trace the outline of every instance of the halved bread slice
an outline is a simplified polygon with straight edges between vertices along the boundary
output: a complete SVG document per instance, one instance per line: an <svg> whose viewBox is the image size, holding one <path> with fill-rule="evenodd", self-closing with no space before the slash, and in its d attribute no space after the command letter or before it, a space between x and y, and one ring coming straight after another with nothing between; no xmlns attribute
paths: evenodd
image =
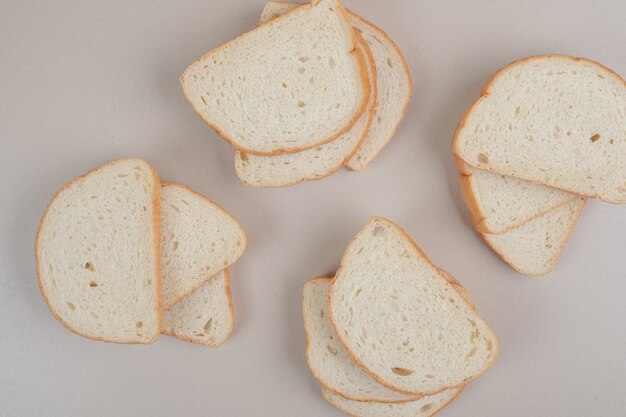
<svg viewBox="0 0 626 417"><path fill-rule="evenodd" d="M391 390L376 381L355 363L338 338L330 322L328 311L328 294L332 277L317 277L306 282L303 289L303 299L302 304L305 329L307 335L306 352L307 362L311 371L317 380L327 389L343 397L358 401L373 401L389 403L395 403L415 400L415 396L406 395Z"/></svg>
<svg viewBox="0 0 626 417"><path fill-rule="evenodd" d="M211 51L189 66L180 79L185 94L200 117L236 148L247 153L266 155L294 152L315 147L335 139L350 128L365 110L369 95L369 84L363 55L356 47L356 36L339 0L313 0L312 2L258 27L226 44Z"/></svg>
<svg viewBox="0 0 626 417"><path fill-rule="evenodd" d="M365 138L372 119L376 100L376 71L372 55L367 45L361 36L358 36L359 40L357 48L361 50L366 59L369 81L371 85L368 106L366 110L350 129L333 141L304 151L288 154L269 156L250 155L240 151L236 152L235 159L236 172L243 183L249 186L258 187L283 187L293 185L302 181L322 179L334 173L343 166L348 159L354 154Z"/></svg>
<svg viewBox="0 0 626 417"><path fill-rule="evenodd" d="M162 314L163 320L162 333L182 339L190 342L202 344L212 348L216 348L222 345L234 330L234 316L229 285L230 277L228 269L224 269Z"/></svg>
<svg viewBox="0 0 626 417"><path fill-rule="evenodd" d="M355 361L378 382L396 391L411 395L424 395L437 393L445 389L462 385L474 379L489 368L497 356L498 344L496 337L486 323L432 264L402 229L386 219L372 218L355 237L347 248L330 290L329 305L330 318L338 336Z"/></svg>
<svg viewBox="0 0 626 417"><path fill-rule="evenodd" d="M241 257L247 245L247 236L238 221L207 198L183 185L163 182L161 190L161 231L162 235L161 246L162 270L162 304L164 309L169 309L180 300Z"/></svg>
<svg viewBox="0 0 626 417"><path fill-rule="evenodd" d="M41 292L53 315L72 332L91 339L121 343L151 343L159 336L160 327L159 289L160 285L159 232L159 181L156 173L147 162L137 159L121 159L95 169L75 179L59 190L47 207L37 231L35 247L38 280Z"/></svg>
<svg viewBox="0 0 626 417"><path fill-rule="evenodd" d="M325 388L322 389L323 398L329 403L348 415L355 417L430 417L434 415L453 401L464 388L462 385L461 387L448 389L436 394L421 397L410 402L398 403L362 402L354 401L340 396Z"/></svg>
<svg viewBox="0 0 626 417"><path fill-rule="evenodd" d="M483 233L501 234L520 226L533 219L564 204L579 199L578 195L554 188L545 186L516 178L492 173L472 167L460 161L458 165L461 172L460 179L462 196L471 214L473 223L477 230Z"/></svg>
<svg viewBox="0 0 626 417"><path fill-rule="evenodd" d="M385 145L390 141L403 118L412 93L412 81L406 60L397 46L386 33L376 26L351 11L347 10L350 23L361 34L371 50L377 70L377 98L373 118L366 137L354 156L350 158L346 165L351 169L357 171L365 169L373 160ZM260 20L266 21L282 15L300 6L294 3L274 2L267 2Z"/></svg>
<svg viewBox="0 0 626 417"><path fill-rule="evenodd" d="M503 260L520 273L533 276L546 274L552 270L556 261L563 250L568 239L585 205L586 198L579 197L575 200L562 205L516 228L499 235L480 233L487 243Z"/></svg>
<svg viewBox="0 0 626 417"><path fill-rule="evenodd" d="M481 98L472 105L458 126L453 143L453 152L469 165L492 172L515 177L614 203L626 203L626 83L615 73L598 63L585 59L559 55L545 55L517 61L497 72L481 92Z"/></svg>

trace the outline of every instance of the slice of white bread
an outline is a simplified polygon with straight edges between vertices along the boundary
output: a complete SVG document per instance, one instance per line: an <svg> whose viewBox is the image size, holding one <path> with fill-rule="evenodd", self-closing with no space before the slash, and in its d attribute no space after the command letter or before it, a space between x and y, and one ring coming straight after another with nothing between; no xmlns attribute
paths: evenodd
<svg viewBox="0 0 626 417"><path fill-rule="evenodd" d="M182 339L190 342L202 344L212 348L216 348L223 344L233 331L234 325L234 317L229 284L230 278L228 268L217 274L172 307L163 313L162 333Z"/></svg>
<svg viewBox="0 0 626 417"><path fill-rule="evenodd" d="M502 234L497 235L480 233L489 246L506 262L517 271L527 275L544 275L551 271L556 261L564 248L569 237L585 205L586 199L579 196L577 199L562 205L516 228Z"/></svg>
<svg viewBox="0 0 626 417"><path fill-rule="evenodd" d="M475 168L459 161L461 193L471 215L473 223L477 230L483 233L502 234L523 224L555 208L580 198L575 194L512 177L496 174Z"/></svg>
<svg viewBox="0 0 626 417"><path fill-rule="evenodd" d="M376 101L376 71L372 55L367 45L361 36L358 36L359 40L357 48L361 50L366 59L368 75L371 87L368 105L366 110L350 129L335 140L325 144L299 152L272 156L264 156L248 154L238 151L235 155L235 166L237 174L244 184L255 187L284 187L308 180L316 180L324 178L334 173L343 166L348 159L353 155L364 140L371 122Z"/></svg>
<svg viewBox="0 0 626 417"><path fill-rule="evenodd" d="M163 182L161 192L161 230L162 236L161 247L162 269L162 304L164 309L168 309L205 282L240 258L247 245L247 237L242 227L233 217L207 198L183 185Z"/></svg>
<svg viewBox="0 0 626 417"><path fill-rule="evenodd" d="M377 71L377 98L373 118L365 139L355 154L346 164L351 169L357 171L365 169L372 161L384 146L390 141L403 118L412 93L412 82L409 69L405 59L397 46L384 31L351 11L347 10L350 22L356 30L360 32L372 52ZM289 12L300 5L294 3L274 2L267 2L260 20L268 20Z"/></svg>
<svg viewBox="0 0 626 417"><path fill-rule="evenodd" d="M87 338L118 343L152 343L160 333L160 319L159 198L160 187L157 174L149 164L139 159L122 159L95 169L75 179L59 190L47 207L38 229L35 246L38 279L41 292L53 315L69 330Z"/></svg>
<svg viewBox="0 0 626 417"><path fill-rule="evenodd" d="M482 90L480 99L471 106L457 128L453 146L454 153L469 165L492 172L515 177L615 203L626 203L626 83L616 74L602 65L589 60L561 55L546 55L516 61L498 72Z"/></svg>
<svg viewBox="0 0 626 417"><path fill-rule="evenodd" d="M365 110L370 92L363 54L356 48L356 35L339 0L313 0L312 2L273 20L207 53L188 67L180 79L186 96L200 117L236 148L244 152L263 155L272 155L303 150L329 142L348 130Z"/></svg>
<svg viewBox="0 0 626 417"><path fill-rule="evenodd" d="M431 394L469 382L487 370L496 358L498 349L497 339L486 323L432 264L403 230L389 220L373 217L353 239L343 256L341 265L332 283L329 298L330 318L338 336L355 361L381 384L402 393L420 395Z"/></svg>
<svg viewBox="0 0 626 417"><path fill-rule="evenodd" d="M322 386L343 397L358 401L373 401L391 403L398 402L413 401L415 397L393 391L375 381L372 377L361 369L352 359L336 335L328 317L328 293L332 277L318 277L308 281L304 284L302 305L305 329L307 335L306 352L307 362L312 373Z"/></svg>
<svg viewBox="0 0 626 417"><path fill-rule="evenodd" d="M324 388L322 390L323 398L329 403L348 415L355 417L429 417L434 415L453 401L458 395L463 390L464 386L457 388L451 388L435 394L421 397L413 401L400 403L361 402L348 399L336 394L329 390Z"/></svg>

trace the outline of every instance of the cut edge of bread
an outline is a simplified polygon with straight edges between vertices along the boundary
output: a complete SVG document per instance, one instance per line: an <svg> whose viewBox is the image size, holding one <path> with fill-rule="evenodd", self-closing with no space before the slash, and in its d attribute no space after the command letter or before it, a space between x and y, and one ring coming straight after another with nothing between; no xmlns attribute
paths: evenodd
<svg viewBox="0 0 626 417"><path fill-rule="evenodd" d="M418 256L422 257L427 264L436 271L438 277L444 281L459 297L477 316L483 322L493 341L493 353L490 361L486 363L483 369L457 385L443 386L436 390L424 392L413 392L401 389L388 382L367 368L354 354L347 346L344 338L340 333L333 318L331 298L334 284L345 260L347 249L342 256L340 265L331 283L327 301L328 305L329 317L332 327L338 338L354 362L379 383L394 391L408 395L424 396L436 394L445 390L462 386L478 378L491 368L499 354L499 342L495 334L487 322L480 317L476 311L474 304L469 302L465 297L458 292L453 282L448 277L452 275L444 271L435 266L408 234L405 230L392 221L383 217L376 216L369 219L366 223L350 241L347 247L353 244L360 235L370 224L377 221L381 221L386 223L397 231L409 244L415 251ZM455 277L454 281L458 281Z"/></svg>
<svg viewBox="0 0 626 417"><path fill-rule="evenodd" d="M242 243L239 256L236 259L224 266L224 270L226 271L226 275L229 275L228 271L228 267L241 258L248 244L248 238L246 233L242 226L237 219L225 210L219 205L200 193L183 184L171 182L163 181L159 184L163 187L177 187L189 192L205 201L218 210L232 221L236 225L240 232L242 237ZM209 275L198 282L187 291L177 296L174 301L162 306L162 310L166 310L170 308L215 276L216 275Z"/></svg>
<svg viewBox="0 0 626 417"><path fill-rule="evenodd" d="M501 68L494 74L480 90L479 97L467 108L458 124L453 136L452 145L452 153L460 160L475 168L502 175L510 175L492 167L477 166L463 159L462 153L458 148L458 139L467 122L469 116L477 105L491 95L491 88L501 75L515 66L524 64L530 61L547 58L560 58L577 62L586 62L596 66L610 74L622 83L626 89L626 81L614 71L606 66L596 61L582 57L576 57L564 54L542 54L516 60ZM567 191L576 194L583 195L581 190L571 189L559 186L559 184L550 184L546 182L524 176L525 175L522 174L513 176L533 183L534 183ZM586 194L585 192L584 196L596 198L609 203L618 204L624 204L624 201L613 201L604 199L598 194Z"/></svg>
<svg viewBox="0 0 626 417"><path fill-rule="evenodd" d="M311 3L303 4L284 14L259 25L255 28L233 39L222 45L212 49L195 60L187 67L179 79L183 92L194 111L205 123L236 150L255 155L268 156L299 152L308 149L333 141L351 128L366 109L369 98L370 91L365 58L363 54L356 46L358 41L356 33L349 21L348 14L339 0L331 0L334 4L341 17L342 24L350 42L350 53L356 61L359 72L359 83L361 87L361 95L359 104L356 108L351 120L334 134L329 137L320 139L315 143L305 146L290 148L281 147L270 151L262 151L245 148L237 144L235 140L220 129L215 122L204 117L194 104L188 93L185 83L185 78L190 71L204 59L221 49L237 42L241 37L250 33L263 26L267 26L280 19L284 19L294 13L316 6L322 0L312 0Z"/></svg>
<svg viewBox="0 0 626 417"><path fill-rule="evenodd" d="M159 330L162 326L162 315L163 307L161 304L161 270L160 247L161 240L160 225L160 183L158 175L155 169L147 162L139 158L127 157L110 162L94 168L83 174L73 179L61 187L53 196L46 207L40 221L36 232L34 246L35 251L37 282L40 292L44 301L54 318L68 330L76 335L97 341L121 344L147 344L154 343L160 334L158 330L153 337L143 342L129 340L127 341L110 340L105 338L80 332L65 322L55 309L52 308L42 284L41 279L40 262L38 244L42 227L47 217L49 210L59 195L65 191L76 182L86 178L97 171L123 161L138 161L147 165L152 176L154 190L151 201L153 212L151 228L153 232L153 241L156 265L154 266L156 274L155 279L156 295L155 308L157 313L156 324Z"/></svg>
<svg viewBox="0 0 626 417"><path fill-rule="evenodd" d="M222 271L225 279L225 297L227 300L230 321L229 328L223 339L216 343L210 343L184 335L174 330L172 331L162 328L160 333L183 340L187 342L198 344L214 349L216 349L220 347L227 341L234 330L235 323L234 310L232 300L232 296L230 288L230 273L229 268L226 268ZM209 281L205 281L202 285L206 284Z"/></svg>

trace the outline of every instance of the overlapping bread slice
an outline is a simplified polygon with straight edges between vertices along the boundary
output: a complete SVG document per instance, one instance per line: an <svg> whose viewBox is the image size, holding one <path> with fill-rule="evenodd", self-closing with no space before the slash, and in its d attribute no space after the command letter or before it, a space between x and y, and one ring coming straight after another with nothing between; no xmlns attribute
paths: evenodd
<svg viewBox="0 0 626 417"><path fill-rule="evenodd" d="M169 309L163 313L162 333L188 341L216 348L223 344L230 335L234 327L234 317L229 284L230 276L227 268L210 279Z"/></svg>
<svg viewBox="0 0 626 417"><path fill-rule="evenodd" d="M35 247L39 285L44 299L57 319L70 330L86 338L119 343L152 343L160 333L161 311L159 305L160 270L159 247L159 181L156 173L147 162L137 159L123 159L109 163L73 180L55 195L43 215L37 234Z"/></svg>
<svg viewBox="0 0 626 417"><path fill-rule="evenodd" d="M363 142L373 117L376 100L376 70L371 52L360 34L357 47L365 57L370 85L370 94L367 109L349 130L333 141L300 152L271 156L265 156L249 154L239 151L235 155L235 166L237 174L244 184L255 187L284 187L308 180L316 180L324 178L334 173L343 166L348 159L352 156Z"/></svg>
<svg viewBox="0 0 626 417"><path fill-rule="evenodd" d="M480 233L487 243L503 260L520 273L534 276L546 274L552 270L556 261L562 252L581 213L586 202L586 197L577 197L576 199L560 206L518 227L501 234Z"/></svg>
<svg viewBox="0 0 626 417"><path fill-rule="evenodd" d="M453 150L458 157L471 166L492 172L515 177L615 203L626 203L626 83L618 75L600 64L589 60L561 55L546 55L516 61L498 72L483 89L480 98L470 107L455 134Z"/></svg>
<svg viewBox="0 0 626 417"><path fill-rule="evenodd" d="M185 94L200 117L236 148L247 153L266 155L295 152L321 145L335 139L350 128L365 110L369 95L366 66L362 53L356 48L357 37L339 0L313 0L310 4L304 5L253 30L208 53L189 66L180 79Z"/></svg>
<svg viewBox="0 0 626 417"><path fill-rule="evenodd" d="M489 368L497 356L498 344L496 337L485 322L425 256L403 230L388 220L373 217L352 241L344 254L341 265L331 285L329 299L329 314L337 335L355 361L378 382L396 391L411 395L435 394L448 388L458 387L474 379Z"/></svg>
<svg viewBox="0 0 626 417"><path fill-rule="evenodd" d="M420 397L412 401L400 403L362 402L347 399L325 388L322 389L323 398L329 403L348 415L355 417L430 417L436 414L454 400L463 389L464 387L453 389L447 389L443 391L432 395Z"/></svg>
<svg viewBox="0 0 626 417"><path fill-rule="evenodd" d="M349 21L365 40L372 53L377 72L377 96L373 119L366 136L359 148L346 164L350 169L358 171L365 169L393 136L403 117L411 96L412 84L410 73L405 59L397 46L384 31L356 14L348 10ZM299 4L279 2L268 2L265 7L262 14L261 20L266 21L282 15L296 8Z"/></svg>
<svg viewBox="0 0 626 417"><path fill-rule="evenodd" d="M162 302L164 310L170 308L201 285L237 260L243 253L247 244L247 237L241 225L228 213L205 197L180 184L163 183L161 191L161 230L162 236L161 247L162 269Z"/></svg>

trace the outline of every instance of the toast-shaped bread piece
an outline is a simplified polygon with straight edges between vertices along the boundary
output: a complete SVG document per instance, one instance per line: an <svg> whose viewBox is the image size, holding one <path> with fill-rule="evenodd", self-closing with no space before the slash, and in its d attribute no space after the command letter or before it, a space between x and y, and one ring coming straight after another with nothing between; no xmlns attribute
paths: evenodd
<svg viewBox="0 0 626 417"><path fill-rule="evenodd" d="M234 326L234 316L229 285L230 277L228 269L225 269L207 281L169 309L163 312L163 320L162 333L191 342L205 345L212 348L216 348L222 345L232 333Z"/></svg>
<svg viewBox="0 0 626 417"><path fill-rule="evenodd" d="M616 74L600 64L587 59L558 55L547 55L533 57L514 62L498 72L481 91L481 96L468 110L458 127L454 138L453 152L469 165L495 173L519 178L614 203L626 203L626 105L626 83Z"/></svg>
<svg viewBox="0 0 626 417"><path fill-rule="evenodd" d="M533 276L548 274L553 268L556 261L562 252L577 221L585 205L586 198L578 197L577 199L556 208L516 228L499 235L480 233L486 242L503 260L520 273Z"/></svg>
<svg viewBox="0 0 626 417"><path fill-rule="evenodd" d="M121 343L152 343L160 333L160 318L159 197L160 187L157 174L149 164L139 159L121 159L95 169L73 180L58 191L46 209L37 232L35 247L38 279L42 295L54 316L72 332L91 339Z"/></svg>
<svg viewBox="0 0 626 417"><path fill-rule="evenodd" d="M207 53L188 67L181 78L183 90L194 109L203 120L236 148L244 152L261 155L273 155L299 151L321 145L335 139L352 127L366 108L369 95L369 84L363 55L356 47L356 35L339 0L313 0L310 4L304 5L253 30Z"/></svg>
<svg viewBox="0 0 626 417"><path fill-rule="evenodd" d="M430 395L471 381L487 370L496 358L498 350L497 339L487 324L432 264L403 230L389 220L373 217L353 239L345 252L329 293L329 309L331 321L338 336L355 361L378 382L396 391L411 395Z"/></svg>
<svg viewBox="0 0 626 417"><path fill-rule="evenodd" d="M347 10L350 23L361 34L371 50L377 70L377 96L373 119L366 136L359 148L346 164L351 170L360 171L366 168L374 159L386 144L390 141L402 120L410 99L412 91L412 80L405 58L395 43L383 30L349 10ZM282 15L300 6L296 3L274 2L267 2L261 17L261 21L267 21Z"/></svg>
<svg viewBox="0 0 626 417"><path fill-rule="evenodd" d="M169 309L201 285L240 258L247 245L247 236L238 221L217 205L202 195L181 184L163 183L161 191L161 232L163 237L161 243L162 273L162 304L164 309Z"/></svg>
<svg viewBox="0 0 626 417"><path fill-rule="evenodd" d="M376 381L355 363L338 338L330 322L328 311L328 293L332 277L318 277L308 281L304 284L302 305L305 328L307 336L306 352L307 362L311 371L317 380L327 389L343 397L358 401L372 401L388 403L396 403L415 400L415 396L406 395L393 391Z"/></svg>
<svg viewBox="0 0 626 417"><path fill-rule="evenodd" d="M472 167L459 161L461 193L472 217L472 221L476 229L482 233L501 234L518 227L537 217L571 201L578 199L578 195L554 188L511 177L493 173Z"/></svg>
<svg viewBox="0 0 626 417"><path fill-rule="evenodd" d="M421 397L409 402L391 404L387 403L373 402L361 402L348 399L334 393L328 389L323 388L322 391L323 398L330 404L334 406L343 412L353 417L430 417L434 415L453 401L464 388L462 385L461 387L448 389L436 394Z"/></svg>
<svg viewBox="0 0 626 417"><path fill-rule="evenodd" d="M256 187L285 187L309 180L318 180L326 177L338 171L356 151L364 140L373 117L376 100L376 71L372 55L367 45L360 35L357 48L361 50L365 57L370 85L370 95L367 109L349 130L335 140L325 144L299 152L272 156L263 156L248 154L238 151L235 155L235 166L237 174L245 185Z"/></svg>

